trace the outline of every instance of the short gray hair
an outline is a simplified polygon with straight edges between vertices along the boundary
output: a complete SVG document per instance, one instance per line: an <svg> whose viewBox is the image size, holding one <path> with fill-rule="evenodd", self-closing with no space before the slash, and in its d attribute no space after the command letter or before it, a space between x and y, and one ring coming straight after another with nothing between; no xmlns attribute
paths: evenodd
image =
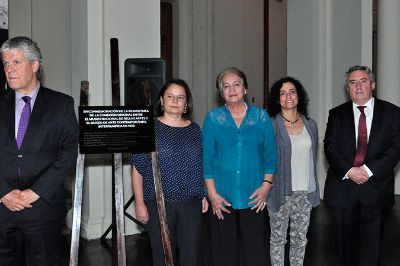
<svg viewBox="0 0 400 266"><path fill-rule="evenodd" d="M223 95L223 86L222 81L225 75L228 74L232 74L236 75L240 78L243 85L245 89L248 89L247 78L243 71L240 70L235 67L229 67L225 69L220 73L218 75L216 81L216 86L222 97Z"/></svg>
<svg viewBox="0 0 400 266"><path fill-rule="evenodd" d="M19 37L14 37L9 39L2 45L0 49L0 52L3 56L3 53L7 51L22 50L26 59L31 62L36 61L40 62L39 63L39 68L36 75L38 79L42 70L41 62L42 58L42 56L41 52L36 42L29 38L24 36L17 36Z"/></svg>
<svg viewBox="0 0 400 266"><path fill-rule="evenodd" d="M367 66L356 65L349 68L345 75L345 81L347 86L348 82L348 77L352 72L360 70L363 71L367 72L371 80L371 81L375 82L375 79L373 71Z"/></svg>

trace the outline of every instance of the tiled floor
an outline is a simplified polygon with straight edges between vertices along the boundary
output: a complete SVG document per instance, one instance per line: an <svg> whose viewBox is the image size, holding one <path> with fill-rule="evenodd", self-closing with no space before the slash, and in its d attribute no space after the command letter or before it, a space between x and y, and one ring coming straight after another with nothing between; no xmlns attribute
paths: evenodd
<svg viewBox="0 0 400 266"><path fill-rule="evenodd" d="M311 223L308 236L309 242L307 246L306 255L304 265L315 266L326 266L333 265L335 261L333 250L333 243L329 221L327 218L327 209L323 203L312 212ZM400 196L397 196L397 204L392 208L389 211L386 223L384 227L381 253L382 261L381 266L391 266L400 265ZM141 234L126 237L126 243L127 265L132 266L151 266L151 253L148 240L145 234ZM111 260L111 253L109 249L101 245L99 240L87 241L82 240L80 246L79 265L90 266L105 266L112 265ZM69 239L67 234L65 244L64 254L63 254L65 265L69 265ZM204 260L203 266L207 266L207 258L203 258Z"/></svg>

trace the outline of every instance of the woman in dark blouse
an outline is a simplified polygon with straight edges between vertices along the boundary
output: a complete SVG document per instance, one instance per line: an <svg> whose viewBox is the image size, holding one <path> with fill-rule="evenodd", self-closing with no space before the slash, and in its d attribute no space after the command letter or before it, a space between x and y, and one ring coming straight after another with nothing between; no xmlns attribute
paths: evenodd
<svg viewBox="0 0 400 266"><path fill-rule="evenodd" d="M202 167L202 141L201 130L198 124L190 120L192 108L192 97L188 86L183 80L175 79L166 83L161 90L156 112L158 116L155 120L156 146L158 151L160 170L165 202L171 244L175 262L181 266L188 265L198 265L200 245L201 223L201 214L207 211L208 205L205 195ZM131 158L132 168L132 181L135 198L135 210L136 218L145 225L150 240L152 251L153 265L164 265L164 254L161 239L159 221L156 202L152 168L150 154L133 154Z"/></svg>

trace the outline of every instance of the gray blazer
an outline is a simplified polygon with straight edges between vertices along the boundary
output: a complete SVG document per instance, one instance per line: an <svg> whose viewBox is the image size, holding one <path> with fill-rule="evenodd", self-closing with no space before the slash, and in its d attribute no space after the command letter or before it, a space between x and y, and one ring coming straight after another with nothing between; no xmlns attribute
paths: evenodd
<svg viewBox="0 0 400 266"><path fill-rule="evenodd" d="M291 195L293 192L291 189L291 141L283 120L280 114L275 115L271 120L276 140L277 148L278 172L274 175L273 182L274 185L269 193L269 197L267 201L268 208L274 211L278 211L280 206L285 202L285 196ZM318 144L318 131L316 123L312 118L307 119L301 114L301 118L311 138L312 146L312 161L310 164L310 172L308 194L308 199L312 206L315 207L319 205L320 199L320 195L316 168L316 164Z"/></svg>

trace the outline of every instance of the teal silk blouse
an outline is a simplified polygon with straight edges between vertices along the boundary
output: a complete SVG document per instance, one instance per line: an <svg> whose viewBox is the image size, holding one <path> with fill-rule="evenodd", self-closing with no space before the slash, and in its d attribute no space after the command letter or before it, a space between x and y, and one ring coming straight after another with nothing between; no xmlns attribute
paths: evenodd
<svg viewBox="0 0 400 266"><path fill-rule="evenodd" d="M277 170L276 145L273 131L270 119L267 113L264 109L250 105L239 129L236 125L229 111L224 105L209 112L205 119L203 127L203 170L205 179L214 179L217 192L223 197L232 205L233 209L243 209L251 207L249 198L256 189L261 186L265 174L274 174Z"/></svg>

